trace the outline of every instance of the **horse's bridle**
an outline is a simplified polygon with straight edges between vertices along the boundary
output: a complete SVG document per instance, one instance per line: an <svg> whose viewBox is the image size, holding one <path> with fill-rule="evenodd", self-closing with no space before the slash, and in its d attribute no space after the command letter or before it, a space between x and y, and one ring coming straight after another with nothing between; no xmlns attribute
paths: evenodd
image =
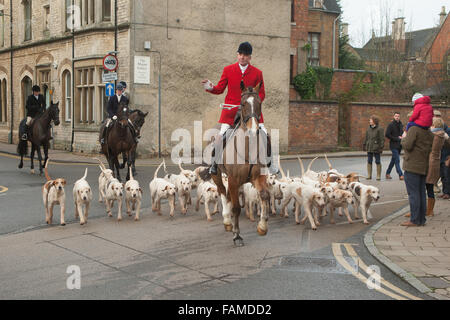
<svg viewBox="0 0 450 320"><path fill-rule="evenodd" d="M258 124L262 115L259 115L254 112L242 118L243 123L246 124L251 118L255 118L258 120ZM245 92L241 94L241 100L244 95L256 95L257 97L258 93L256 92ZM240 110L242 114L242 110L244 106L241 101L241 104L239 108L239 112Z"/></svg>

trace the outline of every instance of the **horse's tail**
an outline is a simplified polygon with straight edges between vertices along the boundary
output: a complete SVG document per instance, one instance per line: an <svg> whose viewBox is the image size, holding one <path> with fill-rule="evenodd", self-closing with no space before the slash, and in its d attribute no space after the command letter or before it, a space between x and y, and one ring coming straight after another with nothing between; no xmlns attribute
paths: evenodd
<svg viewBox="0 0 450 320"><path fill-rule="evenodd" d="M50 158L49 160L48 158L44 165L44 169L45 175L47 181L52 180L48 174L47 166L49 162Z"/></svg>
<svg viewBox="0 0 450 320"><path fill-rule="evenodd" d="M19 136L19 143L17 147L17 153L21 156L25 156L28 152L28 141L22 140Z"/></svg>

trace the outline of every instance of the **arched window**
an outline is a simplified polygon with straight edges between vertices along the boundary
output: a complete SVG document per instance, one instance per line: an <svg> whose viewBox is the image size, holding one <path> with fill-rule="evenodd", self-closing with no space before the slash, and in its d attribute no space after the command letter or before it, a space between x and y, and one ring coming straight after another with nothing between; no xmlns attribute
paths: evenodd
<svg viewBox="0 0 450 320"><path fill-rule="evenodd" d="M64 114L65 120L66 122L70 122L72 118L72 81L71 74L69 70L67 70L63 72L62 79L62 91Z"/></svg>
<svg viewBox="0 0 450 320"><path fill-rule="evenodd" d="M0 122L7 122L7 84L6 79L4 79L0 81Z"/></svg>
<svg viewBox="0 0 450 320"><path fill-rule="evenodd" d="M32 94L32 80L27 76L26 76L22 79L21 83L22 93L22 106L23 116L26 116L26 105L27 97Z"/></svg>

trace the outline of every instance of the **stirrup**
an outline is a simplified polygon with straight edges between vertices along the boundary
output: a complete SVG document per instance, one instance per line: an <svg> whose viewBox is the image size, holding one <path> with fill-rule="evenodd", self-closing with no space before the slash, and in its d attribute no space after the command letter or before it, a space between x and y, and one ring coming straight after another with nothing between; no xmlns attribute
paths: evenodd
<svg viewBox="0 0 450 320"><path fill-rule="evenodd" d="M25 141L29 140L28 139L27 133L25 133L23 134L21 139Z"/></svg>
<svg viewBox="0 0 450 320"><path fill-rule="evenodd" d="M105 144L105 140L103 137L100 142L102 145Z"/></svg>

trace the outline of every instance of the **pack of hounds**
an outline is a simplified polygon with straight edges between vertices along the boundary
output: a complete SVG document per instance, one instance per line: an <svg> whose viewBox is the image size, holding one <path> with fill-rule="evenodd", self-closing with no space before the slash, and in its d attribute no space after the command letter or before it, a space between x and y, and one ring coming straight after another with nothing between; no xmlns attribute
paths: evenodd
<svg viewBox="0 0 450 320"><path fill-rule="evenodd" d="M367 224L372 217L369 209L372 203L380 200L380 193L377 187L363 184L358 180L361 176L356 173L343 174L334 169L325 154L325 159L329 167L328 170L317 172L310 169L317 157L312 160L305 171L302 159L298 157L301 170L301 176L291 177L283 171L279 157L278 162L281 173L281 179L274 175L268 175L267 179L270 195L270 204L269 209L273 216L277 215L277 201L280 216L289 217L289 204L293 202L293 210L297 224L303 224L308 220L313 230L317 230L321 220L329 214L331 224L335 223L334 215L337 208L340 216L344 213L349 223L353 223L348 207L353 205L354 219L359 219L359 211L361 211L363 224ZM195 211L199 211L200 204L204 205L207 221L213 221L212 216L219 213L219 195L217 186L211 181L203 181L200 177L200 172L209 168L202 166L198 167L194 170L186 170L179 164L180 174L173 174L167 173L164 159L155 172L152 180L149 184L152 211L162 216L161 201L165 200L168 204L170 217L174 218L177 200L182 214L187 215L188 206L192 205L191 192L196 189ZM134 179L130 168L130 180L123 184L113 176L112 170L106 168L100 159L95 158L99 163L100 173L98 178L99 194L99 202L105 204L106 213L109 217L113 216L114 203L117 202L117 220L122 221L122 205L124 199L127 215L131 217L134 211L134 221L140 220L140 212L143 195L139 182ZM65 225L65 190L66 180L62 178L54 179L50 178L47 171L48 160L45 164L45 174L47 181L44 185L42 191L47 224L52 224L54 205L60 205L61 213L60 225ZM92 190L86 179L88 171L86 167L84 176L75 182L73 188L73 199L75 207L75 217L83 225L87 223L89 210L93 197ZM249 220L255 221L255 213L260 216L261 202L257 190L249 183L245 183L239 191L240 204ZM162 166L166 175L162 178L157 176ZM223 173L222 180L227 189L227 176Z"/></svg>

